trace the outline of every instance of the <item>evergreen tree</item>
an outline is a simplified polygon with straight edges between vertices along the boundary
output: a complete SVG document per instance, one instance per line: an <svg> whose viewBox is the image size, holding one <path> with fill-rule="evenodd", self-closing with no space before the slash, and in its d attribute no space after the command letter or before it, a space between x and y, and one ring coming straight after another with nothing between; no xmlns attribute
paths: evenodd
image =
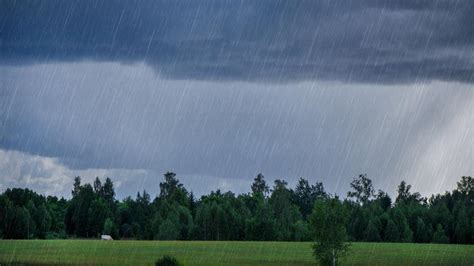
<svg viewBox="0 0 474 266"><path fill-rule="evenodd" d="M377 204L381 207L384 212L386 212L391 208L392 202L392 201L389 195L383 191L381 190L379 190L375 200Z"/></svg>
<svg viewBox="0 0 474 266"><path fill-rule="evenodd" d="M47 235L50 230L51 224L51 216L46 207L45 204L41 204L36 210L35 216L37 231L37 237L42 239L46 238Z"/></svg>
<svg viewBox="0 0 474 266"><path fill-rule="evenodd" d="M314 185L310 185L308 181L304 178L300 177L294 191L293 201L298 207L300 211L304 218L305 218L311 213L315 200L318 198L327 196L326 192L325 192L323 184L319 182Z"/></svg>
<svg viewBox="0 0 474 266"><path fill-rule="evenodd" d="M158 239L163 240L177 240L179 237L179 229L176 227L175 222L177 221L173 221L170 217L169 219L164 220L162 224L159 227Z"/></svg>
<svg viewBox="0 0 474 266"><path fill-rule="evenodd" d="M105 181L100 190L100 192L99 194L104 200L111 210L112 212L113 210L115 198L115 192L112 180L108 177L107 177Z"/></svg>
<svg viewBox="0 0 474 266"><path fill-rule="evenodd" d="M99 177L96 177L95 182L94 180L93 187L94 191L96 194L100 194L102 191L102 185L100 180Z"/></svg>
<svg viewBox="0 0 474 266"><path fill-rule="evenodd" d="M403 228L401 233L401 237L400 241L405 243L409 243L413 242L413 232L408 225L409 224L405 222L402 224L402 228Z"/></svg>
<svg viewBox="0 0 474 266"><path fill-rule="evenodd" d="M384 241L389 242L398 242L400 239L400 233L397 226L393 221L392 219L389 219L387 223L387 225L384 232Z"/></svg>
<svg viewBox="0 0 474 266"><path fill-rule="evenodd" d="M255 195L256 194L261 194L265 197L268 193L269 192L269 188L264 178L263 174L259 173L255 179L254 180L251 186L252 193Z"/></svg>
<svg viewBox="0 0 474 266"><path fill-rule="evenodd" d="M438 224L436 228L436 230L433 236L432 242L434 243L438 243L445 244L449 243L449 239L446 235L444 230L441 224Z"/></svg>
<svg viewBox="0 0 474 266"><path fill-rule="evenodd" d="M277 240L290 240L293 238L292 231L293 224L297 221L302 218L300 213L297 207L292 204L291 199L293 195L293 191L289 190L285 181L281 180L275 180L275 184L270 198L269 203L272 207L275 219L276 233Z"/></svg>
<svg viewBox="0 0 474 266"><path fill-rule="evenodd" d="M414 236L415 238L415 242L424 243L431 242L431 237L432 233L430 229L431 226L426 226L422 218L418 217L417 221L416 228Z"/></svg>
<svg viewBox="0 0 474 266"><path fill-rule="evenodd" d="M91 202L88 212L88 224L87 232L88 236L94 237L98 237L102 233L105 221L112 216L105 202L102 198L97 198Z"/></svg>
<svg viewBox="0 0 474 266"><path fill-rule="evenodd" d="M311 232L309 226L309 225L306 221L300 220L299 220L294 223L292 228L293 232L293 240L296 241L310 241L311 239Z"/></svg>
<svg viewBox="0 0 474 266"><path fill-rule="evenodd" d="M78 176L77 175L74 179L74 183L72 192L72 196L74 197L78 195L81 187L81 178Z"/></svg>
<svg viewBox="0 0 474 266"><path fill-rule="evenodd" d="M366 241L371 242L380 242L381 240L381 239L378 226L378 222L377 222L374 220L370 220L367 227L366 234Z"/></svg>
<svg viewBox="0 0 474 266"><path fill-rule="evenodd" d="M301 212L304 217L308 216L311 212L313 203L312 192L308 180L305 179L301 177L300 178L295 188L294 197L294 201L299 208Z"/></svg>
<svg viewBox="0 0 474 266"><path fill-rule="evenodd" d="M160 199L165 200L172 202L176 202L183 206L189 206L188 193L184 187L179 181L176 177L176 174L172 172L168 172L164 174L165 181L159 184L160 188Z"/></svg>
<svg viewBox="0 0 474 266"><path fill-rule="evenodd" d="M261 200L257 207L256 211L254 216L246 220L245 225L245 232L247 240L275 240L275 221L273 217L271 208Z"/></svg>
<svg viewBox="0 0 474 266"><path fill-rule="evenodd" d="M95 197L92 186L90 184L86 184L83 186L81 186L78 194L76 197L72 197L76 204L70 206L75 209L73 209L72 219L72 223L74 226L74 234L80 237L89 237L89 227L88 229L89 221L89 212L90 206Z"/></svg>
<svg viewBox="0 0 474 266"><path fill-rule="evenodd" d="M111 218L107 218L104 222L103 229L102 233L106 235L111 235L113 239L118 238L118 230L114 222Z"/></svg>
<svg viewBox="0 0 474 266"><path fill-rule="evenodd" d="M457 211L456 221L455 223L454 240L456 243L463 244L468 243L471 234L470 233L470 223L469 219L467 215L465 206L461 203L458 203L456 207Z"/></svg>

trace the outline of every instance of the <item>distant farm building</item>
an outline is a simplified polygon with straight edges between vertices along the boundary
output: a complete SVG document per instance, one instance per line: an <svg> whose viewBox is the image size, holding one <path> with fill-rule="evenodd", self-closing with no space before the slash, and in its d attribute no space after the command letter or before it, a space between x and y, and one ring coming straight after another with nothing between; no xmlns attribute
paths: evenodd
<svg viewBox="0 0 474 266"><path fill-rule="evenodd" d="M113 238L109 235L101 235L101 240L113 240Z"/></svg>

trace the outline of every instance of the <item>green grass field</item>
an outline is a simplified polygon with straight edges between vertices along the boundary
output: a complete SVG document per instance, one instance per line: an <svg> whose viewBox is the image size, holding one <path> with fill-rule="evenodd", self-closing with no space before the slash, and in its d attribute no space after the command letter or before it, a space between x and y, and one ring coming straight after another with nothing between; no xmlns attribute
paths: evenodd
<svg viewBox="0 0 474 266"><path fill-rule="evenodd" d="M310 243L278 242L216 242L194 241L109 241L87 240L1 240L0 245L0 265L44 265L48 264L67 265L152 265L155 260L166 254L174 256L185 265L315 265ZM352 243L351 252L345 259L343 264L348 265L474 265L474 246L462 245L416 244L370 243Z"/></svg>

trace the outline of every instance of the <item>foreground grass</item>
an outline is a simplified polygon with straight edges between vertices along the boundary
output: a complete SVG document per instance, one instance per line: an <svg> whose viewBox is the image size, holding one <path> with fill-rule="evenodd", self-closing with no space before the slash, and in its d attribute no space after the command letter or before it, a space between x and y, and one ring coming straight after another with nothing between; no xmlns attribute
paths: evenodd
<svg viewBox="0 0 474 266"><path fill-rule="evenodd" d="M236 242L184 241L109 241L87 240L0 240L0 265L10 264L17 265L44 265L48 264L67 265L152 265L157 259L166 254L174 256L185 265L315 265L315 260L312 255L311 243L277 242ZM416 244L380 243L352 243L350 255L346 257L343 264L348 265L474 265L474 246L462 245Z"/></svg>

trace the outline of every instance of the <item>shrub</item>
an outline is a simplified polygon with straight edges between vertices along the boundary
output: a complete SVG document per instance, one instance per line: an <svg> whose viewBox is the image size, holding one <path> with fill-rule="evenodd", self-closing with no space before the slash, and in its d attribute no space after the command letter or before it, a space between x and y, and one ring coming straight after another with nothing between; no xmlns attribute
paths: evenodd
<svg viewBox="0 0 474 266"><path fill-rule="evenodd" d="M164 256L155 262L155 266L176 266L180 265L177 259L171 256L166 255Z"/></svg>
<svg viewBox="0 0 474 266"><path fill-rule="evenodd" d="M49 239L66 239L67 237L66 233L63 231L59 232L60 233L56 232L50 232L46 233L46 237L44 238Z"/></svg>

